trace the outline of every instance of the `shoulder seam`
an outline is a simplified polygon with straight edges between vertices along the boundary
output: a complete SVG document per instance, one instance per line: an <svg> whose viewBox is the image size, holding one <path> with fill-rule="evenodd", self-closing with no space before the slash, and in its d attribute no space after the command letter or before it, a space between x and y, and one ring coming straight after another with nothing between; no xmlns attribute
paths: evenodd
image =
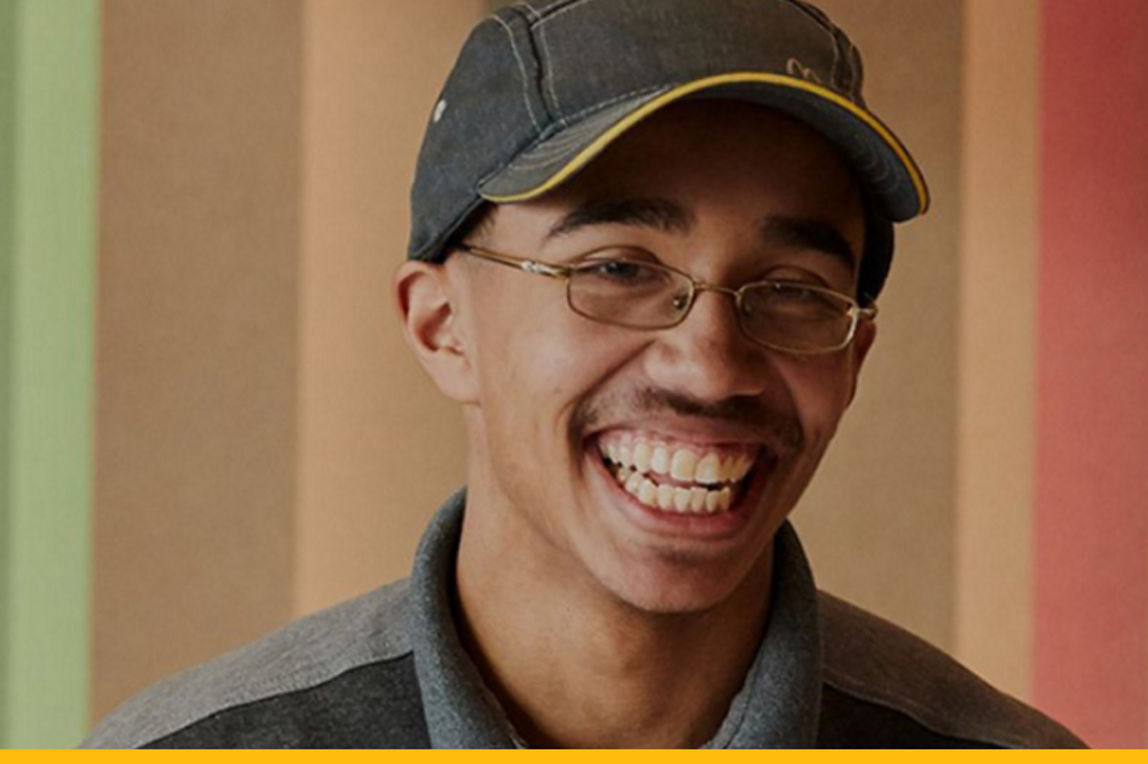
<svg viewBox="0 0 1148 764"><path fill-rule="evenodd" d="M386 665L413 656L413 649L408 649L403 652L387 658L349 667L335 675L298 688L275 692L212 710L174 730L140 744L138 748L145 748L175 736L215 717L274 699L311 691L336 681L350 673L371 667Z"/></svg>
<svg viewBox="0 0 1148 764"><path fill-rule="evenodd" d="M972 734L958 734L940 729L938 725L930 723L922 712L927 710L909 698L904 696L893 698L863 691L855 679L853 683L843 682L826 671L823 677L823 682L838 691L861 702L881 707L904 716L930 732L949 739L970 741L994 746L1017 747L1018 741L1005 741Z"/></svg>
<svg viewBox="0 0 1148 764"><path fill-rule="evenodd" d="M318 686L355 669L400 658L414 651L409 638L408 580L401 580L295 621L229 653L170 676L133 695L101 720L83 741L81 747L136 747L167 736L224 709Z"/></svg>
<svg viewBox="0 0 1148 764"><path fill-rule="evenodd" d="M1069 731L1037 710L993 687L950 656L902 628L823 592L819 592L825 654L822 681L853 698L899 712L937 735L1011 748L1048 747L1070 747L1081 742ZM953 718L943 697L966 705L967 713Z"/></svg>

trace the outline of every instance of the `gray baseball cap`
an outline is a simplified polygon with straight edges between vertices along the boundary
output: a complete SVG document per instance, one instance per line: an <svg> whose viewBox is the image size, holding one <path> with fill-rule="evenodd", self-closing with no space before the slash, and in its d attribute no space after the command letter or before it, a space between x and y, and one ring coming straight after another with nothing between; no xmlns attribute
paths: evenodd
<svg viewBox="0 0 1148 764"><path fill-rule="evenodd" d="M782 111L823 134L841 152L863 187L869 225L858 290L863 302L873 301L885 281L893 251L892 225L926 212L930 200L924 178L905 146L866 106L862 94L862 62L856 46L822 11L801 0L527 0L501 9L478 24L465 43L432 112L421 149L411 195L412 222L409 258L438 262L445 258L444 246L484 201L505 205L538 197L569 179L633 125L670 103L689 97L745 100Z"/></svg>

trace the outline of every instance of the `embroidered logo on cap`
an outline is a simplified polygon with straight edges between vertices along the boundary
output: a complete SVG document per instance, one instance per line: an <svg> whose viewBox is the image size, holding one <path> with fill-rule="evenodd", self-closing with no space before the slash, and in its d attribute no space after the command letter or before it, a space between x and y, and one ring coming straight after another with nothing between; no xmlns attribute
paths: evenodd
<svg viewBox="0 0 1148 764"><path fill-rule="evenodd" d="M814 70L804 65L797 58L789 58L786 64L786 68L787 72L790 76L799 77L807 81L810 81L820 85L822 82L820 78Z"/></svg>

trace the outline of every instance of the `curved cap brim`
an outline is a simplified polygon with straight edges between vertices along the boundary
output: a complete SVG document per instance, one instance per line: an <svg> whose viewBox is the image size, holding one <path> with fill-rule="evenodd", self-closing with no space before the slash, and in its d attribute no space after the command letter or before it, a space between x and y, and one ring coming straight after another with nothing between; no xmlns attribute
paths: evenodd
<svg viewBox="0 0 1148 764"><path fill-rule="evenodd" d="M773 107L812 126L836 145L866 187L882 217L898 223L926 212L930 197L922 174L903 144L870 112L823 86L797 78L761 72L736 72L708 77L631 98L609 106L541 140L513 159L507 166L484 181L478 189L483 198L494 203L516 203L541 196L569 179L634 125L666 105L688 97L727 98Z"/></svg>

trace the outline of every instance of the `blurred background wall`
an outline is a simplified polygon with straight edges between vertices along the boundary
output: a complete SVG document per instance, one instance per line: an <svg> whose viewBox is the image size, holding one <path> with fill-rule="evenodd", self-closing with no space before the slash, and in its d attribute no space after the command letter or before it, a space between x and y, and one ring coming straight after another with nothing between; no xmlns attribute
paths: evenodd
<svg viewBox="0 0 1148 764"><path fill-rule="evenodd" d="M463 475L462 431L457 413L433 389L402 344L389 284L406 246L408 187L420 134L458 45L491 3L475 0L90 0L0 0L0 566L0 745L73 745L93 720L153 680L242 644L283 623L406 574L422 526ZM882 304L879 339L837 441L795 516L821 585L901 624L951 652L994 683L1055 715L1095 745L1140 747L1148 743L1148 443L1146 322L1148 157L1148 4L1134 0L821 0L864 51L869 103L906 141L925 170L936 202L927 217L900 229L897 258Z"/></svg>

